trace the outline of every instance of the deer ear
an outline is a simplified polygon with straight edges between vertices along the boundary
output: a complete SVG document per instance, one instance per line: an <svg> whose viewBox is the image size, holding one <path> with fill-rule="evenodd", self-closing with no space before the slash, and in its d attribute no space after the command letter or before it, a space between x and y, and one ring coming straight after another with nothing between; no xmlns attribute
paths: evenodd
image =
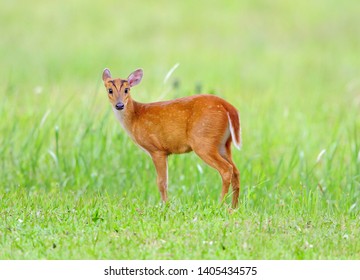
<svg viewBox="0 0 360 280"><path fill-rule="evenodd" d="M108 79L111 79L111 74L109 69L105 68L102 75L102 78L104 82Z"/></svg>
<svg viewBox="0 0 360 280"><path fill-rule="evenodd" d="M143 71L142 69L138 69L136 70L130 74L128 78L128 82L131 88L132 87L136 85L139 84L142 79L143 75Z"/></svg>

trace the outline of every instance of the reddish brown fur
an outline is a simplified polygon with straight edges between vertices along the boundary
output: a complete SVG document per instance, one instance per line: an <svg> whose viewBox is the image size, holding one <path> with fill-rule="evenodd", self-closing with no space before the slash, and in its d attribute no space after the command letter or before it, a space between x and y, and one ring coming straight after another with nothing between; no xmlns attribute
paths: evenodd
<svg viewBox="0 0 360 280"><path fill-rule="evenodd" d="M122 125L134 142L146 151L152 157L157 173L157 182L163 202L167 200L167 156L171 154L179 154L194 151L201 159L220 173L223 183L221 197L222 201L227 193L231 182L233 189L232 207L237 207L240 185L240 177L239 172L231 157L231 147L232 137L230 131L229 117L234 131L235 141L240 145L240 125L237 110L229 103L217 96L205 94L190 96L168 101L149 103L145 104L137 102L131 98L130 93L123 93L126 88L130 89L133 78L133 73L129 76L128 80L112 79L109 71L105 69L103 76L105 87L113 90L113 94L108 94L115 113ZM114 108L117 102L123 102L125 106L124 110L118 111Z"/></svg>

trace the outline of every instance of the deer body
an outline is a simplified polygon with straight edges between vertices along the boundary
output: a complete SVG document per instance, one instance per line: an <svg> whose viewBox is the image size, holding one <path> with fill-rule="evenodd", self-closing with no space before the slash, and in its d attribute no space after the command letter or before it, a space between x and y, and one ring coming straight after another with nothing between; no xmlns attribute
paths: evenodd
<svg viewBox="0 0 360 280"><path fill-rule="evenodd" d="M240 185L240 174L231 157L231 142L239 149L241 143L239 118L236 108L218 96L203 94L180 98L169 101L146 103L139 103L132 99L129 92L131 87L139 83L142 77L142 70L137 70L130 75L127 80L112 79L109 70L105 69L103 75L104 84L109 93L109 98L113 106L114 113L132 140L150 155L154 163L157 173L157 182L162 200L167 201L167 157L171 154L180 154L193 151L206 163L220 172L223 182L221 200L225 197L231 183L233 190L232 206L237 207Z"/></svg>

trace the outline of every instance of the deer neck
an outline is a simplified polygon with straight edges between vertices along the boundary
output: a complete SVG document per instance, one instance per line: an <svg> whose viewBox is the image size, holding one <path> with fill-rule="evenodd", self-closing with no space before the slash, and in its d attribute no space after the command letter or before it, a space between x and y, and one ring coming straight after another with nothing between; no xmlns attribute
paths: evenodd
<svg viewBox="0 0 360 280"><path fill-rule="evenodd" d="M129 135L132 139L133 137L133 131L134 123L136 120L139 111L141 106L142 105L134 100L129 96L127 104L125 105L125 109L120 111L116 110L113 106L113 110L115 114L121 125Z"/></svg>

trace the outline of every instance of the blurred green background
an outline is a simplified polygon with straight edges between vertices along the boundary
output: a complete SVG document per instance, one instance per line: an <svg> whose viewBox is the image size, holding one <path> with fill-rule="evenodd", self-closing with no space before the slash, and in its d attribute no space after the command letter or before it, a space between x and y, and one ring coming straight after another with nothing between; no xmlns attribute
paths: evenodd
<svg viewBox="0 0 360 280"><path fill-rule="evenodd" d="M358 6L356 1L345 1L340 4L336 1L306 1L299 3L284 1L82 1L11 1L3 0L1 6L1 48L2 76L6 77L6 85L17 79L35 86L43 84L58 84L62 81L81 83L95 82L95 78L105 65L124 75L135 67L143 67L147 74L147 84L156 85L167 70L176 62L181 63L180 74L194 81L206 79L211 86L217 86L229 92L240 87L244 91L263 91L276 90L278 85L289 90L309 90L306 86L313 88L315 80L322 85L326 82L328 88L342 89L356 78L359 62L357 52L359 41ZM220 86L218 81L224 81Z"/></svg>
<svg viewBox="0 0 360 280"><path fill-rule="evenodd" d="M19 167L10 163L9 158L18 161L37 158L48 149L54 151L55 126L59 128L60 138L58 149L66 154L69 147L99 141L96 137L88 138L87 132L95 132L99 128L124 136L110 114L110 107L101 84L101 72L108 66L115 77L127 78L128 73L141 66L146 74L142 84L133 91L133 98L139 101L147 102L194 94L198 91L214 93L225 98L239 109L242 121L245 158L260 158L276 162L283 156L302 153L313 162L322 149L334 149L344 143L351 145L351 153L345 157L357 161L360 94L360 60L359 56L360 26L358 16L358 5L356 1L318 1L295 3L284 1L167 1L9 1L1 2L0 14L1 38L0 42L1 78L1 145L3 171L7 173L2 178L4 184L14 183L11 169ZM175 63L181 64L165 85L164 76ZM31 133L44 133L43 137L25 140ZM33 150L31 141L37 141L41 148ZM116 143L109 143L104 149L115 149ZM88 158L94 147L84 153ZM37 131L40 125L45 127Z"/></svg>

